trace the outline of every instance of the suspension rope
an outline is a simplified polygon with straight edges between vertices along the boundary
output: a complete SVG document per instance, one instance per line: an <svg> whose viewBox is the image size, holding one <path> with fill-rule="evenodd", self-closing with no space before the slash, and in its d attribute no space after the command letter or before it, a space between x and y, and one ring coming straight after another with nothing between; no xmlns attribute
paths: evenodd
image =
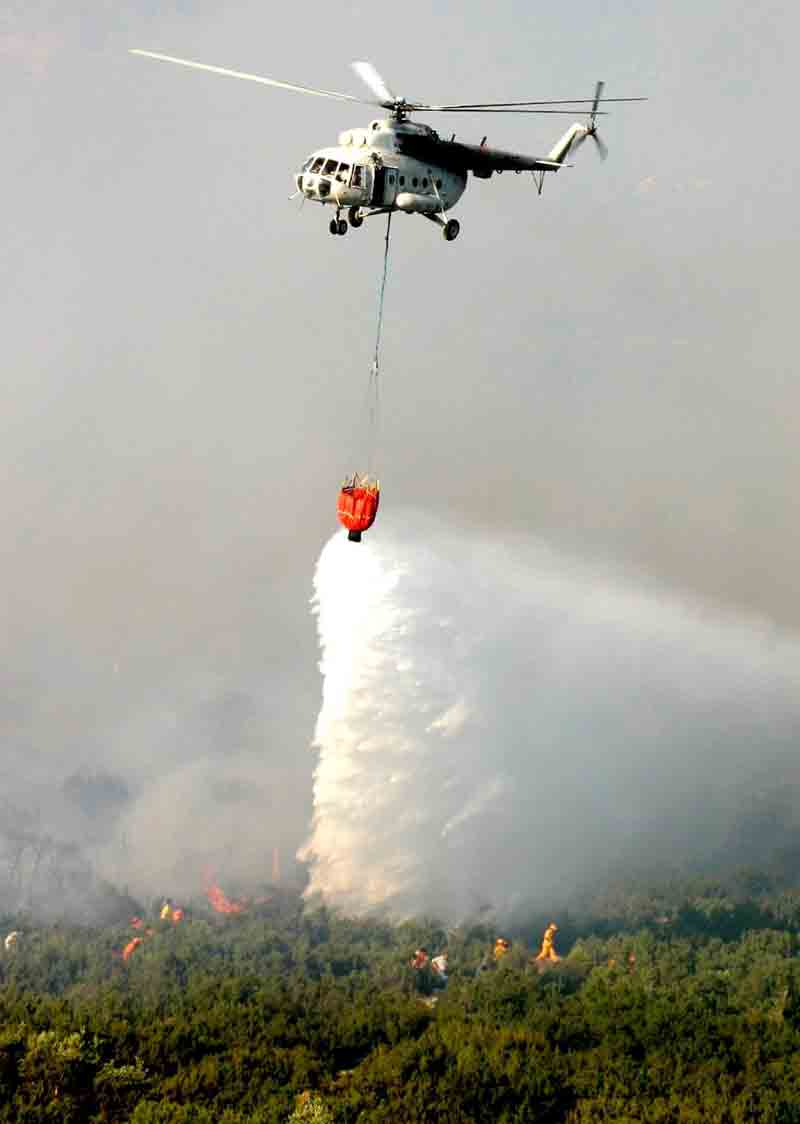
<svg viewBox="0 0 800 1124"><path fill-rule="evenodd" d="M387 280L392 212L389 210L386 229L382 276L379 294L377 326L375 345L369 380L369 423L370 437L368 453L368 472L372 475L374 458L379 435L380 415L380 353L384 308L384 299Z"/></svg>

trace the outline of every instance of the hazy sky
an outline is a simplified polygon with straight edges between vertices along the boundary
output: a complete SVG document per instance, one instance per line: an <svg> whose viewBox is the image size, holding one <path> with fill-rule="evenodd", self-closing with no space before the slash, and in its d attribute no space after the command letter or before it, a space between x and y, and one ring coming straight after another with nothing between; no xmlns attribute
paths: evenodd
<svg viewBox="0 0 800 1124"><path fill-rule="evenodd" d="M316 640L308 606L313 565L334 524L337 483L364 452L358 423L372 348L383 229L379 220L336 240L327 235L328 210L286 201L303 157L371 113L129 56L131 45L359 95L349 61L368 57L406 97L457 101L590 96L599 77L609 96L648 95L649 103L617 108L600 126L611 155L602 165L588 144L538 199L528 176L473 182L457 210L463 234L452 246L420 218L399 217L394 228L383 354L382 508L420 507L443 523L544 537L732 609L753 611L789 630L800 626L794 299L797 151L789 126L795 83L788 56L800 19L792 4L693 4L440 4L418 19L370 5L228 3L52 3L8 4L0 25L0 89L6 230L0 264L5 390L0 439L5 517L2 522L4 742L7 774L53 779L97 761L136 761L139 774L190 757L190 715L232 693L258 700L266 741L305 778L319 691ZM429 118L441 131L543 155L571 118ZM294 824L309 794L297 784L291 809L273 811Z"/></svg>

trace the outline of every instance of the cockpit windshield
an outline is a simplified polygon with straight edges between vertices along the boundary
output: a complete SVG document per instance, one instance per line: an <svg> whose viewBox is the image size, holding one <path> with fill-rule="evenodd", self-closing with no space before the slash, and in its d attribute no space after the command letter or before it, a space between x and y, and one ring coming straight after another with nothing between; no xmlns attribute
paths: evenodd
<svg viewBox="0 0 800 1124"><path fill-rule="evenodd" d="M301 174L310 174L334 177L336 181L345 185L349 184L351 173L351 164L344 162L339 162L336 158L312 155L306 159L302 166Z"/></svg>

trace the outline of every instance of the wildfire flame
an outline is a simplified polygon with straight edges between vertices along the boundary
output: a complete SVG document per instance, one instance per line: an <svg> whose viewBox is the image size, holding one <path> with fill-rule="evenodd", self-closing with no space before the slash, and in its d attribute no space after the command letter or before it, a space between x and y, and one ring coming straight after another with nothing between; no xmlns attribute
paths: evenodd
<svg viewBox="0 0 800 1124"><path fill-rule="evenodd" d="M143 938L139 937L135 937L123 948L122 957L123 961L127 962L135 951L143 942Z"/></svg>
<svg viewBox="0 0 800 1124"><path fill-rule="evenodd" d="M154 929L146 924L145 920L138 915L134 915L129 920L130 926L144 935L132 938L125 946L121 953L117 950L112 954L116 957L121 957L123 961L127 963L133 954L146 938L152 937L155 933ZM172 906L166 902L160 913L161 920L170 920L174 925L183 921L185 917L184 909Z"/></svg>
<svg viewBox="0 0 800 1124"><path fill-rule="evenodd" d="M226 915L239 915L246 911L248 902L241 900L232 900L227 897L221 888L213 879L213 875L207 871L204 876L206 897L214 911Z"/></svg>

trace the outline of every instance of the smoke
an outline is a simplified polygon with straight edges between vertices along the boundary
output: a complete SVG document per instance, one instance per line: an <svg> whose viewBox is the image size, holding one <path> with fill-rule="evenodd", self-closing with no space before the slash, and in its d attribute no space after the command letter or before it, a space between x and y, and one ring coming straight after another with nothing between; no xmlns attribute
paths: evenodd
<svg viewBox="0 0 800 1124"><path fill-rule="evenodd" d="M127 893L144 903L165 895L184 902L203 893L203 868L211 867L227 888L254 888L271 881L276 856L287 860L298 845L309 816L310 765L303 750L310 728L302 687L274 669L263 668L260 681L180 674L131 707L126 720L117 715L108 696L97 699L97 709L109 708L115 719L99 730L83 730L83 743L54 737L52 718L31 684L21 684L15 724L7 722L7 746L0 801L0 911L27 911L38 917L69 917L98 921L130 908ZM75 676L69 681L75 698L84 698L96 681ZM302 875L284 860L283 877L292 882Z"/></svg>
<svg viewBox="0 0 800 1124"><path fill-rule="evenodd" d="M320 757L315 775L313 826L301 855L311 863L310 891L354 914L380 910L398 917L425 912L457 919L489 905L502 913L524 903L547 903L629 864L723 861L745 793L791 760L799 718L800 644L755 619L724 617L637 579L557 553L541 541L468 539L408 512L402 520L387 515L358 548L338 534L325 545L317 566L313 599L322 653L323 697L314 739Z"/></svg>

